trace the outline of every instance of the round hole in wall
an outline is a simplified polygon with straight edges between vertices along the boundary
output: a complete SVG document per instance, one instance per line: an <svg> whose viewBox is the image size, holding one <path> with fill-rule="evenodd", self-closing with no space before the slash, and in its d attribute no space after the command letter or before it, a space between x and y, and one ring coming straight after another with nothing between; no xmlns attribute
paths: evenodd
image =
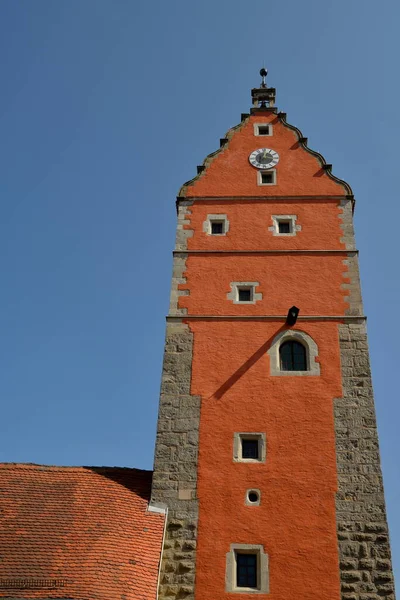
<svg viewBox="0 0 400 600"><path fill-rule="evenodd" d="M248 492L248 499L250 503L257 503L259 500L259 493L257 492L258 491L252 490Z"/></svg>

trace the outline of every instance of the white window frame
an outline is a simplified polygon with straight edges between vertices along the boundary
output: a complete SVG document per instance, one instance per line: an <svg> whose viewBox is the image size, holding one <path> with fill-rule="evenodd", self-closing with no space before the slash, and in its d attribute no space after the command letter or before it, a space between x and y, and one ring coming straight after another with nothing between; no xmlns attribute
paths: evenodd
<svg viewBox="0 0 400 600"><path fill-rule="evenodd" d="M254 304L262 299L262 293L258 293L254 290L260 285L259 282L230 282L231 291L227 295L227 299L233 301L233 304L247 305ZM246 289L251 288L251 301L239 301L239 289Z"/></svg>
<svg viewBox="0 0 400 600"><path fill-rule="evenodd" d="M233 462L240 462L257 464L266 462L266 434L259 432L234 432L233 451ZM242 440L247 439L254 440L255 438L258 442L258 451L259 457L258 459L248 458L243 458L242 451Z"/></svg>
<svg viewBox="0 0 400 600"><path fill-rule="evenodd" d="M280 333L275 337L267 353L270 357L270 372L271 376L320 376L320 364L315 360L318 356L318 347L316 343L309 335L302 331L296 330L288 330ZM298 341L305 347L308 371L284 371L280 369L280 346L285 342L291 340Z"/></svg>
<svg viewBox="0 0 400 600"><path fill-rule="evenodd" d="M258 122L260 123L254 123L254 136L259 137L269 137L273 135L273 125L270 123L262 123ZM269 129L269 133L267 134L260 134L259 131L259 127L268 127Z"/></svg>
<svg viewBox="0 0 400 600"><path fill-rule="evenodd" d="M275 236L288 237L292 237L296 235L298 231L301 231L301 225L297 225L297 215L272 215L273 225L267 229L272 232L274 237ZM288 233L283 233L279 232L279 222L290 222L291 226L291 231Z"/></svg>
<svg viewBox="0 0 400 600"><path fill-rule="evenodd" d="M260 186L272 186L276 185L277 180L277 176L276 169L262 169L257 171L257 185ZM262 174L264 173L273 174L273 181L270 183L263 183L262 180Z"/></svg>
<svg viewBox="0 0 400 600"><path fill-rule="evenodd" d="M229 230L229 222L228 218L226 214L208 214L206 219L203 223L203 231L208 235L218 237L225 236ZM223 229L224 229L223 233L217 234L212 233L212 222L222 222L224 225Z"/></svg>
<svg viewBox="0 0 400 600"><path fill-rule="evenodd" d="M230 550L226 555L226 570L225 583L226 581L225 591L229 593L256 594L265 594L269 593L269 556L265 553L263 544L230 544ZM237 587L237 555L241 553L252 554L257 555L257 588Z"/></svg>

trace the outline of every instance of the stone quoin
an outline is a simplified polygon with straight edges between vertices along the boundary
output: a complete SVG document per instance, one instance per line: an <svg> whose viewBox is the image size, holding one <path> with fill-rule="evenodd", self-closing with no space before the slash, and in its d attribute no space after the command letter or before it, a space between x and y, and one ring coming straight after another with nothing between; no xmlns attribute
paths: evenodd
<svg viewBox="0 0 400 600"><path fill-rule="evenodd" d="M354 198L350 186L332 174L332 166L307 146L307 139L275 107L275 90L266 86L266 70L261 69L261 86L252 90L252 108L220 141L220 149L209 155L197 169L198 175L183 185L177 197L177 230L162 376L153 473L134 469L0 464L0 598L11 600L45 599L72 600L244 600L260 596L276 600L394 600L394 587L366 333L353 226Z"/></svg>

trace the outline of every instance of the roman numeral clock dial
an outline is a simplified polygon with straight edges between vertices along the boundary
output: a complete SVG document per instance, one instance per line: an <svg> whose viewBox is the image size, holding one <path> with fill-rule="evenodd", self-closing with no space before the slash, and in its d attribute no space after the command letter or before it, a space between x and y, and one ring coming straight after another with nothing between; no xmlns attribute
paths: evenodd
<svg viewBox="0 0 400 600"><path fill-rule="evenodd" d="M262 148L254 151L250 154L249 159L250 164L256 168L261 169L270 169L277 165L279 161L279 154L273 150L268 148Z"/></svg>

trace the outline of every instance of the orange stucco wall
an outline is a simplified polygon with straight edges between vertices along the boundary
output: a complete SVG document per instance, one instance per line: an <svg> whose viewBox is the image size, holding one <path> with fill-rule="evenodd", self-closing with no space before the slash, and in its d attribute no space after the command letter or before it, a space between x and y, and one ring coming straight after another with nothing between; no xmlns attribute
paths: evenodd
<svg viewBox="0 0 400 600"><path fill-rule="evenodd" d="M303 328L318 343L321 368L321 377L269 377L269 358L266 354L270 341L281 328L278 323L202 322L190 324L195 338L192 378L192 393L202 396L198 473L198 495L200 502L196 583L196 598L204 600L227 597L225 590L226 555L232 543L263 544L270 561L270 600L311 599L318 589L318 596L324 600L339 599L339 577L335 515L336 470L332 399L340 394L337 324L309 324ZM267 444L267 461L261 464L233 463L233 432L266 432ZM245 491L250 488L261 489L261 505L257 507L245 506Z"/></svg>
<svg viewBox="0 0 400 600"><path fill-rule="evenodd" d="M232 544L262 544L269 557L270 600L311 600L316 594L323 600L338 600L340 595L335 509L337 481L332 399L341 394L340 360L337 321L298 322L296 327L312 337L319 348L320 376L271 376L268 352L272 341L284 325L280 321L186 320L194 334L191 393L202 397L198 469L199 522L196 575L196 600L213 600L238 595L225 593L226 554ZM190 207L186 228L194 231L188 242L188 250L212 250L211 254L189 254L186 261L186 283L179 285L189 293L179 298L179 307L187 309L189 315L284 315L293 303L300 307L302 315L343 315L347 306L342 285L346 280L345 253L342 241L340 197L345 197L345 189L322 171L318 160L298 145L296 134L279 122L274 114L252 116L234 135L227 146L210 164L200 178L187 188L186 195L199 198ZM234 432L265 432L267 441L266 463L254 464L233 462L233 444ZM257 187L256 170L248 163L248 155L258 147L269 147L280 153L277 186ZM232 281L257 281L262 300L253 305L235 305L227 296ZM268 230L274 214L295 214L302 229L293 237L276 237ZM226 214L231 228L226 236L208 236L202 229L208 214ZM254 137L253 122L273 122L273 137ZM245 493L248 488L261 489L261 506L245 506ZM281 250L342 250L336 254L284 254ZM254 594L239 594L244 600L254 598ZM235 254L235 250L260 252ZM264 249L278 252L263 254Z"/></svg>

